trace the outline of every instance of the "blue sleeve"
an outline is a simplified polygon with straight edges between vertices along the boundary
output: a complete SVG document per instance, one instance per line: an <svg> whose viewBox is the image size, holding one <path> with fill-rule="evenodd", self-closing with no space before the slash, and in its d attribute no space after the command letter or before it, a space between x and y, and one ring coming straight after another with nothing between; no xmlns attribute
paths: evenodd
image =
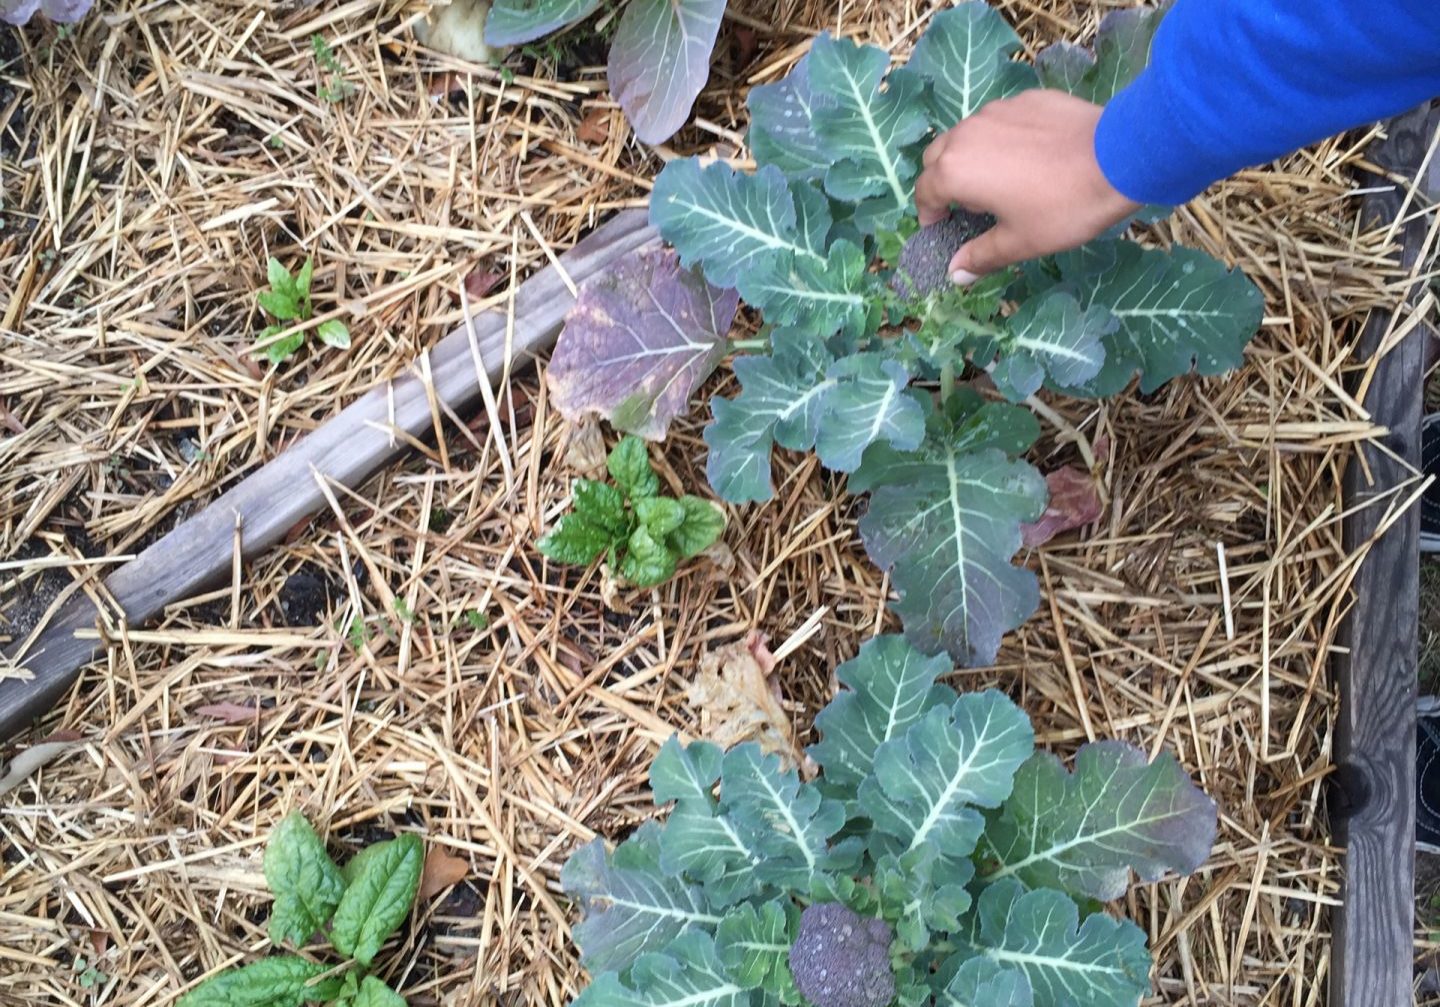
<svg viewBox="0 0 1440 1007"><path fill-rule="evenodd" d="M1176 205L1189 200L1213 182L1246 167L1268 162L1325 137L1402 112L1440 93L1440 0L1177 0L1155 35L1149 66L1108 104L1096 129L1096 154L1102 170L1115 189L1136 202Z"/></svg>

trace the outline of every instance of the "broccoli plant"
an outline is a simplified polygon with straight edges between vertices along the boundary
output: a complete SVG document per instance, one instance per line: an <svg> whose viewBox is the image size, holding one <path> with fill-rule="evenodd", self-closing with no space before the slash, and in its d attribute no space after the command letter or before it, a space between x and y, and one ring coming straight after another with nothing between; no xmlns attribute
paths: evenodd
<svg viewBox="0 0 1440 1007"><path fill-rule="evenodd" d="M899 635L874 638L836 672L843 689L816 718L821 739L808 752L822 772L808 783L752 742L724 751L706 742L666 741L650 769L654 800L674 803L665 822L648 821L611 851L600 838L579 849L562 869L561 882L585 912L572 934L593 977L575 1007L735 1007L808 1003L816 1007L919 1007L1135 1007L1149 990L1150 958L1142 930L1100 906L1125 894L1132 869L1144 882L1195 870L1209 855L1216 826L1216 808L1167 753L1152 762L1136 747L1110 740L1081 747L1070 770L1054 755L1036 749L1031 724L1011 699L994 690L959 695L936 679L950 667L945 657L925 657Z"/></svg>
<svg viewBox="0 0 1440 1007"><path fill-rule="evenodd" d="M724 528L724 514L714 503L687 494L678 499L659 495L660 482L649 462L646 443L637 437L627 436L610 452L606 463L614 485L586 479L576 480L572 493L573 507L538 544L542 554L560 563L585 565L607 556L610 568L635 587L653 587L673 577L680 561L699 555L717 540Z"/></svg>
<svg viewBox="0 0 1440 1007"><path fill-rule="evenodd" d="M905 66L893 67L886 51L822 34L784 80L751 90L749 147L758 169L749 173L693 158L671 160L657 177L649 217L680 259L714 289L691 303L720 303L731 288L763 317L762 348L733 359L740 394L712 400L707 475L718 495L737 504L771 497L771 449L814 450L823 466L848 475L848 489L870 496L858 528L870 557L889 573L907 636L921 649L971 664L992 661L1004 635L1028 618L1040 600L1036 576L1013 562L1025 527L1047 508L1047 482L1025 456L1041 433L1034 412L1053 416L1039 392L1098 398L1120 394L1135 378L1145 394L1184 374L1216 375L1239 365L1262 316L1262 297L1249 279L1194 249L1149 249L1115 235L957 289L944 276L951 253L992 221L962 213L917 233L912 192L926 142L990 101L1039 84L1104 101L1143 66L1159 13L1130 10L1105 19L1093 53L1070 44L1044 51L1031 66L1013 59L1019 38L983 0L970 0L933 16ZM698 387L710 370L694 368L693 327L666 310L677 284L700 282L695 274L669 279L658 269L625 282L647 295L590 309L603 287L585 288L561 339L550 381L558 390L584 347L587 392L556 399L566 415L599 414L624 429L655 437L645 408L677 385Z"/></svg>
<svg viewBox="0 0 1440 1007"><path fill-rule="evenodd" d="M292 812L273 832L262 859L265 878L275 898L269 921L271 943L304 946L321 928L328 928L329 942L347 964L317 962L294 954L266 957L242 967L226 970L202 982L180 999L177 1007L298 1007L305 1002L331 1002L340 1007L406 1007L406 1000L379 978L367 973L385 942L402 925L416 897L425 859L422 839L410 833L365 847L342 868L332 862L315 830L299 812Z"/></svg>
<svg viewBox="0 0 1440 1007"><path fill-rule="evenodd" d="M620 14L611 42L607 70L611 94L627 115L638 138L651 144L665 141L684 124L696 99L708 80L710 60L727 0L629 0ZM484 36L487 45L502 47L527 43L570 26L592 15L601 5L601 0L495 0L487 15Z"/></svg>
<svg viewBox="0 0 1440 1007"><path fill-rule="evenodd" d="M10 25L23 26L38 12L51 20L64 24L78 22L90 9L94 0L0 0L0 20Z"/></svg>

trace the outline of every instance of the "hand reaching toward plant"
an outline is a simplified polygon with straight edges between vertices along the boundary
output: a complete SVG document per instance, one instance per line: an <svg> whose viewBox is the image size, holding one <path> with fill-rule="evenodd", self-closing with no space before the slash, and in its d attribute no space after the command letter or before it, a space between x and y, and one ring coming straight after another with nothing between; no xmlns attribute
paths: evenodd
<svg viewBox="0 0 1440 1007"><path fill-rule="evenodd" d="M1095 155L1095 132L1102 107L1060 90L1032 90L991 103L939 136L927 147L914 193L921 226L944 219L953 203L970 212L991 214L998 220L994 227L961 246L950 261L949 272L955 283L968 284L985 274L1023 260L1070 249L1090 241L1141 207L1114 189L1102 171Z"/></svg>

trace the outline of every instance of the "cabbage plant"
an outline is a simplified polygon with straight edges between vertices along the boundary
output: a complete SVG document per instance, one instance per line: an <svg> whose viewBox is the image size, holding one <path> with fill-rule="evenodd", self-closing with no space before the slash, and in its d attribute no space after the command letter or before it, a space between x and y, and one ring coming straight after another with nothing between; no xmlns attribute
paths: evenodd
<svg viewBox="0 0 1440 1007"><path fill-rule="evenodd" d="M648 821L611 851L600 838L579 849L562 869L561 883L585 910L572 934L593 977L575 1007L734 1007L808 1003L818 1007L872 1007L935 1004L939 1007L1135 1007L1149 991L1150 957L1142 930L1105 912L1100 903L1123 896L1132 870L1144 882L1194 870L1208 857L1216 829L1216 808L1167 753L1152 761L1131 745L1110 741L1082 746L1071 769L1036 747L1030 721L1008 697L995 690L958 694L936 680L950 666L944 657L925 657L899 635L871 639L836 674L844 687L816 719L821 740L808 751L822 773L810 783L750 742L725 751L707 742L666 741L650 768L654 800L673 803L665 822Z"/></svg>
<svg viewBox="0 0 1440 1007"><path fill-rule="evenodd" d="M1217 375L1237 366L1262 317L1262 296L1246 277L1194 248L1144 248L1115 234L1067 254L1041 259L959 290L944 280L945 264L962 239L988 222L960 216L916 234L912 191L925 144L992 100L1035 86L1057 87L1102 103L1143 67L1159 13L1132 9L1106 18L1093 51L1066 44L1041 52L1033 66L1015 59L1020 39L984 0L971 0L934 16L903 67L880 48L822 35L783 80L751 89L749 143L754 172L691 157L668 162L654 184L649 215L682 267L626 277L630 311L611 295L600 312L588 303L606 291L587 288L561 338L549 376L555 403L568 418L597 413L624 430L655 438L720 358L733 351L739 395L712 400L707 474L714 491L733 504L769 499L773 447L815 452L823 466L848 476L848 489L870 498L858 528L871 559L889 572L906 634L919 649L971 664L993 661L1003 636L1030 616L1040 600L1035 574L1013 563L1025 524L1038 520L1047 505L1047 482L1025 456L1039 436L1037 392L1099 398L1120 394L1135 380L1144 394L1183 374ZM681 296L675 287L698 280L732 289L765 320L759 344L725 342L731 316L669 310L670 305L733 305L718 294Z"/></svg>

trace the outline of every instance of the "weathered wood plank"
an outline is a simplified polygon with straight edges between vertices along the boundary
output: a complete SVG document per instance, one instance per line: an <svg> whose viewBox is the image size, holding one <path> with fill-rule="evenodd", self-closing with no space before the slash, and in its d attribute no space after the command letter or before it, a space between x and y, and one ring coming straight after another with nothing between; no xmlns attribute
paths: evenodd
<svg viewBox="0 0 1440 1007"><path fill-rule="evenodd" d="M104 585L123 610L126 623L135 627L157 615L165 606L221 583L231 569L237 516L240 522L243 554L249 558L278 542L289 528L325 504L311 469L343 485L355 486L406 450L402 441L392 445L391 427L421 436L433 426L428 394L416 366L403 377L376 387L109 576ZM67 602L24 654L20 665L34 676L29 682L13 677L0 681L0 741L8 738L48 711L63 696L84 664L100 649L97 640L76 638L76 630L95 628L99 613L83 592ZM553 264L519 286L514 300L513 369L551 345L574 298ZM642 210L620 213L559 258L567 274L578 285L630 252L658 240ZM481 395L468 329L462 324L430 351L430 374L436 397L454 410L465 409ZM504 363L506 315L490 310L474 317L475 335L490 383L497 381ZM20 649L17 641L6 654L11 657Z"/></svg>
<svg viewBox="0 0 1440 1007"><path fill-rule="evenodd" d="M1332 820L1346 851L1341 883L1342 906L1335 912L1330 999L1333 1007L1409 1007L1412 1003L1415 793L1415 715L1418 638L1418 507L1411 507L1374 545L1354 580L1356 601L1341 633L1345 651L1334 664L1341 704L1336 732L1337 784ZM1347 469L1344 485L1347 508L1393 491L1419 467L1424 358L1428 336L1422 327L1388 350L1377 366L1363 404L1389 432L1383 444L1393 456L1370 444L1361 448L1371 479L1356 460ZM1428 105L1390 123L1387 137L1371 147L1371 161L1403 177L1415 177L1440 118ZM1397 218L1405 193L1382 178L1369 178L1363 184L1390 188L1367 195L1362 212L1367 226L1385 226ZM1353 549L1372 539L1387 511L1383 504L1361 510L1345 522L1346 548ZM1375 310L1367 320L1359 340L1362 358L1372 359L1391 327L1392 312ZM1401 231L1403 266L1414 266L1429 222L1418 217Z"/></svg>

